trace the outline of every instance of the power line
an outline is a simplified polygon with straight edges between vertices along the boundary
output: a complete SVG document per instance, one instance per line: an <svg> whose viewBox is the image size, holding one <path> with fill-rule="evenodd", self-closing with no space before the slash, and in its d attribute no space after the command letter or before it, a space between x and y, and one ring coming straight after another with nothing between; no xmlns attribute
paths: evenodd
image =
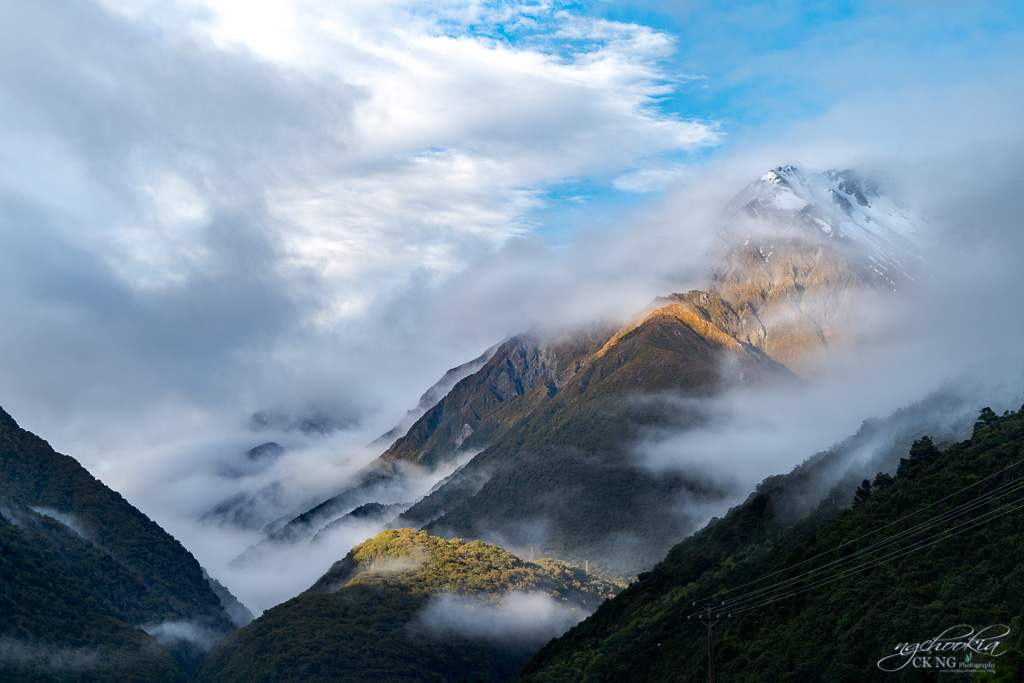
<svg viewBox="0 0 1024 683"><path fill-rule="evenodd" d="M919 524L903 530L895 536L862 549L853 554L838 559L794 577L767 587L747 592L725 601L731 604L748 597L776 589L787 584L791 584L807 575L821 571L829 566L842 562L848 562L852 557L883 548L894 540L920 529L926 528L944 516L989 499L1002 490L1005 491L998 497L1011 493L1007 488L1014 490L1022 483L1015 480L997 487L990 492ZM731 588L717 594L721 596L746 587L756 585L770 578L827 555L872 536L879 532L964 493L972 488L1023 464L1024 460L1020 460L974 482L941 499L916 510L894 521L869 531L863 535L825 551L804 559L799 562L766 574L759 578Z"/></svg>
<svg viewBox="0 0 1024 683"><path fill-rule="evenodd" d="M758 604L764 604L775 601L780 596L775 596L765 599L764 594L760 598L756 598L756 594L761 593L772 593L784 589L789 585L797 582L802 578L817 574L823 573L829 566L820 568L822 571L814 571L808 572L793 579L773 585L759 591L748 593L750 597L742 596L731 602L730 606L735 611L745 611L746 608L739 609L743 602L749 603L751 600L760 599L764 601ZM898 550L888 554L867 562L855 568L846 570L838 575L841 578L857 572L865 570L876 565L907 553L902 553ZM963 531L958 531L951 533L955 529L959 529L970 522L966 522L958 526L922 540L917 541L910 546L912 550L920 549L912 547L926 542L925 546L932 544L927 542L933 539L937 542L947 535L955 535ZM892 543L877 544L876 550L882 550L894 544L899 539L895 539ZM831 582L831 579L824 579L804 588L811 588ZM950 518L950 519L939 521L951 521L962 516L962 514ZM847 562L854 556L849 556L840 560L842 562ZM977 523L984 523L984 517L993 514L994 511L982 516L982 521ZM931 524L921 529L923 531L938 524ZM1024 484L1014 489L1024 488ZM802 588L794 592L803 592ZM1007 506L1002 507L996 510L1001 510ZM1024 499L1020 499L1014 502L1019 502ZM829 564L835 564L835 562Z"/></svg>
<svg viewBox="0 0 1024 683"><path fill-rule="evenodd" d="M858 542L894 525L906 520L948 500L962 494L968 490L1024 463L1024 460L1020 460L1008 466L958 490L947 496L875 529L869 531L863 535L839 545L832 549L811 556L791 565L766 574L755 580L728 589L717 595L722 596L746 587L758 584L765 580L790 570Z"/></svg>
<svg viewBox="0 0 1024 683"><path fill-rule="evenodd" d="M953 521L1003 497L1024 489L1024 480L1016 480L1000 487L907 529L848 555L833 560L826 564L780 582L751 591L722 602L732 608L755 599L760 595L773 592L813 575L822 573L839 564L848 564L856 558L870 555L892 546L901 541L945 523ZM814 557L819 557L834 552L849 543L844 544ZM786 571L804 562L800 562L780 571ZM759 579L744 585L750 585L764 579ZM775 571L772 575L780 573Z"/></svg>
<svg viewBox="0 0 1024 683"><path fill-rule="evenodd" d="M695 617L707 627L709 683L715 683L713 643L713 626L721 619L791 598L903 557L981 526L1024 508L1024 496L923 538L913 539L944 525L948 525L1006 497L1024 490L1024 479L1014 479L899 532L856 551L798 575L742 594L714 605L721 611L729 610L727 615L713 614L712 600L706 598L702 614L687 616L688 621ZM955 497L1022 464L1024 460L1019 460L1009 466L894 521L826 551L736 587L726 590L726 594L756 584L819 558L826 556L859 541L874 535ZM898 545L903 545L882 555L876 554ZM860 563L850 567L856 560Z"/></svg>
<svg viewBox="0 0 1024 683"><path fill-rule="evenodd" d="M917 542L912 547L891 553L876 560L848 570L832 577L820 580L815 583L790 592L765 599L759 603L738 608L733 610L734 614L752 610L833 582L917 551L1004 516L1017 510L1024 508L1024 497L1013 502L1019 504L998 514L993 513L1008 507L1010 504L982 516L991 518L978 520L973 523L965 522L957 527L958 531L947 530L929 538Z"/></svg>

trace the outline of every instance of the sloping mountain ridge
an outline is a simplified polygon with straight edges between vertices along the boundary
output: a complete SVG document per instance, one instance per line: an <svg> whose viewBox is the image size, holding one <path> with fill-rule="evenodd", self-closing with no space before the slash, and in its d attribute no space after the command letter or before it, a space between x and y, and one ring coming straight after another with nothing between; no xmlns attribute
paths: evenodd
<svg viewBox="0 0 1024 683"><path fill-rule="evenodd" d="M581 330L567 339L546 339L534 334L517 335L501 345L490 361L468 381L460 382L434 406L380 457L383 462L402 460L432 466L450 458L461 448L480 448L486 445L501 427L498 415L506 403L526 394L540 383L552 395L580 369L582 361L603 344L614 329L606 325Z"/></svg>
<svg viewBox="0 0 1024 683"><path fill-rule="evenodd" d="M373 442L370 446L387 449L392 448L396 441L406 436L411 428L429 411L433 410L465 378L476 373L488 363L502 345L498 344L488 349L472 361L448 370L441 379L437 382L421 396L416 408L409 411L404 419L400 423Z"/></svg>
<svg viewBox="0 0 1024 683"><path fill-rule="evenodd" d="M435 473L434 481L443 480L487 443L492 436L503 428L501 418L509 412L509 406L540 383L552 392L578 369L580 360L604 343L613 330L610 326L596 325L564 342L527 334L514 336L496 347L477 371L459 381L361 474L359 484L317 505L269 533L267 543L274 544L306 542L359 507L372 503L408 508L414 501L429 493L431 489L411 489L407 482L421 478L407 476L425 471ZM241 557L239 561L248 561L264 550L266 546L256 546Z"/></svg>
<svg viewBox="0 0 1024 683"><path fill-rule="evenodd" d="M655 474L637 466L628 449L645 425L672 425L683 429L704 419L700 411L679 410L676 403L647 398L672 391L674 397L701 399L712 395L726 383L746 383L791 376L782 366L714 329L683 306L671 302L646 316L642 322L597 351L556 394L550 395L540 386L523 399L530 409L453 478L401 516L398 524L415 523L440 534L495 539L516 550L535 544L540 552L582 563L586 561L616 575L628 575L638 562L652 560L666 549L664 538L678 538L692 530L699 520L688 515L684 507L719 500L723 493L699 478L678 473Z"/></svg>

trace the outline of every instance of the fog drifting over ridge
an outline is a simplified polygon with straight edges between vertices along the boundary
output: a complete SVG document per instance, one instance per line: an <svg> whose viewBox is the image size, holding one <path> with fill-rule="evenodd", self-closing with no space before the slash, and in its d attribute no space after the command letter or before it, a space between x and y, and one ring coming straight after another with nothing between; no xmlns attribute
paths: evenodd
<svg viewBox="0 0 1024 683"><path fill-rule="evenodd" d="M0 338L0 406L125 495L182 541L218 579L230 578L227 563L258 536L194 521L233 490L216 469L264 440L279 442L289 450L266 470L234 485L248 490L284 477L312 500L336 491L376 454L363 447L395 424L441 374L515 332L626 318L658 295L701 285L714 218L733 195L768 168L789 163L812 170L853 166L875 173L892 193L929 218L933 274L904 306L870 311L879 332L812 401L803 398L800 446L781 444L757 472L778 472L850 433L866 417L883 415L966 370L1003 377L1019 372L1021 327L1012 299L1021 289L1021 158L1019 51L1009 50L1000 68L936 77L901 63L899 71L922 77L897 87L867 79L823 113L747 130L659 109L661 98L691 96L699 75L669 70L667 56L686 49L668 31L547 9L509 6L502 17L475 3L440 3L433 17L399 1L376 10L343 7L317 24L315 11L281 15L280 30L246 24L246 11L229 3L130 3L111 0L61 8L16 1L0 11L0 113L0 304L5 332ZM256 410L322 411L348 426L325 437L280 430L252 432L249 415ZM287 562L273 568L273 596L252 575L238 595L258 609L306 588L312 580ZM633 208L609 209L573 183L582 177L640 191L666 188ZM551 236L539 225L544 209L560 203L581 206L574 233ZM830 77L795 50L776 61L796 79ZM373 529L368 526L316 551L324 569ZM493 36L510 16L533 37L512 47ZM881 71L886 54L855 54L861 74ZM783 414L759 438L780 440L791 426ZM722 153L686 157L718 143ZM491 34L466 33L474 21ZM301 569L317 578L314 561Z"/></svg>
<svg viewBox="0 0 1024 683"><path fill-rule="evenodd" d="M707 508L702 514L718 514L739 501L765 476L789 471L794 465L854 433L866 418L883 417L952 381L978 403L970 411L990 404L998 410L1018 408L1024 401L1024 362L1014 341L1024 330L1003 299L990 292L1020 291L1021 277L1014 265L1024 246L1010 223L999 223L999 216L1014 215L1010 203L1018 200L1006 189L1007 204L988 205L987 198L968 212L970 197L964 195L960 209L975 219L955 241L944 223L925 210L934 239L927 255L930 272L914 291L864 309L862 325L868 333L859 348L833 354L825 367L802 385L725 395L702 408L719 418L709 430L681 435L682 442L662 439L648 458L662 459L655 467L682 467L717 477L735 493L723 506ZM643 253L624 257L614 242L631 234L596 234L594 241L567 246L556 258L564 264L580 258L580 270L558 269L556 278L544 280L544 261L538 258L536 272L519 261L520 241L484 264L430 290L436 301L418 300L427 312L440 301L458 299L465 280L501 283L494 288L506 292L513 273L523 278L522 291L536 293L523 303L534 307L532 316L521 312L522 329L537 325L553 331L559 322L581 322L593 316L622 317L636 311L657 295L699 286L706 262L683 255L677 261L655 252L648 263L660 265L636 279L629 274ZM378 524L348 528L299 558L284 552L265 567L246 572L223 568L222 573L258 608L269 606L275 599L303 589L352 545L381 530ZM343 487L347 476L338 466L342 454L356 453L354 462L367 462L377 454L360 448L371 435L360 441L348 430L314 443L317 481ZM663 207L637 219L633 234L640 233L652 246L680 241L670 232L686 222L684 218L672 223L659 211L676 212L684 197L669 197ZM582 294L589 287L597 293L617 281L619 298L596 303ZM182 521L180 527L170 526L182 538L198 538L208 533ZM276 576L287 576L268 593L263 580L271 566ZM482 311L496 300L478 293L490 291L483 284L476 290ZM543 285L559 293L545 310ZM243 549L238 536L221 529L225 541ZM204 562L230 560L209 548ZM588 304L577 309L564 305L575 297ZM937 191L945 203L951 190L946 185ZM709 460L740 476L725 476ZM627 268L615 269L616 258L629 263ZM712 211L691 213L705 221ZM699 184L680 190L699 194ZM334 479L323 479L322 472L333 469ZM698 460L679 462L680 452ZM599 280L602 273L613 274L603 285ZM607 252L597 248L605 240Z"/></svg>

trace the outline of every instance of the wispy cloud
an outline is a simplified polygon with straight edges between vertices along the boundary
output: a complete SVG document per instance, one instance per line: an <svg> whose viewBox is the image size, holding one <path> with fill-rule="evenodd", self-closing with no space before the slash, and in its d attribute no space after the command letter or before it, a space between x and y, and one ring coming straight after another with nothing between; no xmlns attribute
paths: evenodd
<svg viewBox="0 0 1024 683"><path fill-rule="evenodd" d="M43 643L21 641L4 636L0 640L0 662L6 669L35 671L42 669L54 674L75 674L98 669L110 664L113 658L111 653L98 649L85 647L65 648Z"/></svg>

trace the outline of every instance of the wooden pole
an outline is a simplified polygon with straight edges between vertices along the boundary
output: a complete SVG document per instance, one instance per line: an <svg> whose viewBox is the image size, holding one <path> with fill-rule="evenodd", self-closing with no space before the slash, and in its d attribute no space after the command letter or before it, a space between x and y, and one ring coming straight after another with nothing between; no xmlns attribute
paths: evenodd
<svg viewBox="0 0 1024 683"><path fill-rule="evenodd" d="M712 614L713 607L709 604L703 606L704 614L697 615L697 619L706 626L707 631L708 651L708 683L714 683L716 682L713 652L713 626L721 619L729 619L733 615ZM697 606L696 601L692 606ZM689 621L693 617L687 617ZM724 602L720 604L724 605Z"/></svg>

